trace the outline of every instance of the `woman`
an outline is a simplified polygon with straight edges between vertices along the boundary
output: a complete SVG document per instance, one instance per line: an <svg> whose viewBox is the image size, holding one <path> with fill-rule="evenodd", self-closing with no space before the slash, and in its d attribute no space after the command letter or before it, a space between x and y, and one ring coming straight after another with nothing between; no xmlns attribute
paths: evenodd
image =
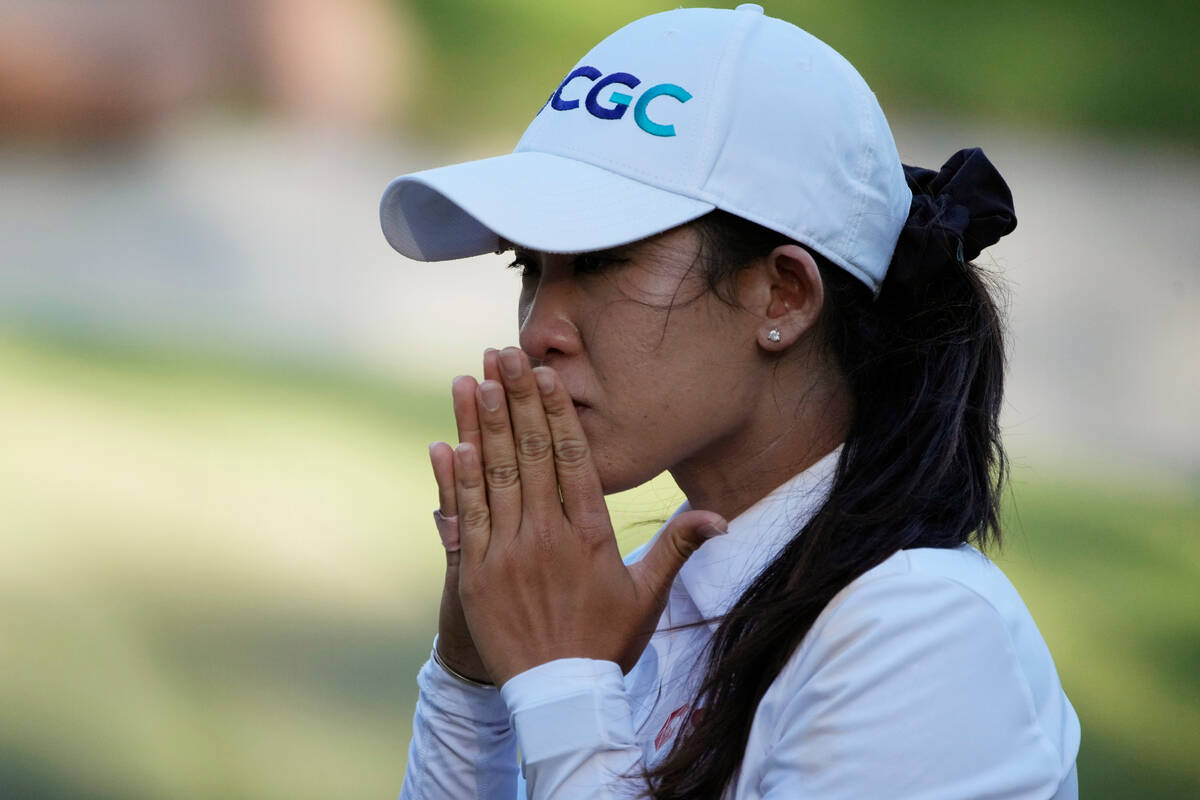
<svg viewBox="0 0 1200 800"><path fill-rule="evenodd" d="M522 276L519 347L485 353L482 382L461 376L452 387L460 444L430 447L441 503L435 519L447 551L447 574L435 650L418 677L421 690L402 798L483 797L530 797L775 798L1074 798L1079 725L1037 629L1011 583L973 546L999 540L998 502L1006 465L998 428L1004 358L1000 315L973 258L1016 225L1007 185L979 150L960 151L938 172L902 167L884 116L868 87L844 58L799 29L746 4L735 10L679 9L633 22L595 47L552 93L512 155L402 176L390 185L380 206L384 233L400 253L434 261L512 248ZM643 482L668 469L688 500L647 545L622 564L602 496Z"/></svg>

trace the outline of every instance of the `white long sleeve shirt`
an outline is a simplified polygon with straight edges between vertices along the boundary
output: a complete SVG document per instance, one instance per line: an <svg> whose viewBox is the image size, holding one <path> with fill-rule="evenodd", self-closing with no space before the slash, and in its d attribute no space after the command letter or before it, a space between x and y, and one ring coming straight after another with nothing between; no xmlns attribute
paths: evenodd
<svg viewBox="0 0 1200 800"><path fill-rule="evenodd" d="M1004 574L973 547L903 550L852 582L829 603L762 699L756 711L739 772L725 794L728 800L814 799L963 800L967 798L1077 798L1075 762L1080 740L1079 720L1062 689L1051 656L1029 612ZM634 797L643 789L642 770L658 762L689 724L688 711L704 667L704 650L717 624L671 629L722 615L826 499L838 454L836 450L731 521L728 533L709 541L681 568L657 631L635 667L625 676L614 662L559 659L514 676L499 690L464 686L430 660L418 675L420 693L401 800Z"/></svg>

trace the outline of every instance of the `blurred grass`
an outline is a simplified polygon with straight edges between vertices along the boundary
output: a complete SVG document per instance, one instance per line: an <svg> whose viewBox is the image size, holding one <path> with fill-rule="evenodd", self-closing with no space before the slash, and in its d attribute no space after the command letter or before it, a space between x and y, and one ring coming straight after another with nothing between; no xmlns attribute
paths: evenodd
<svg viewBox="0 0 1200 800"><path fill-rule="evenodd" d="M889 113L922 111L1044 127L1082 129L1200 145L1200 51L1194 40L1200 28L1200 5L1192 0L1154 0L1145 4L1111 0L1038 2L1019 0L974 3L934 0L920 3L856 0L833 3L810 0L772 0L763 4L768 14L791 21L829 43L851 61L867 79ZM389 0L408 9L425 37L429 59L411 117L421 133L442 141L486 142L510 146L566 73L600 39L633 19L680 5L660 0L614 0L601 4L565 4L542 0Z"/></svg>
<svg viewBox="0 0 1200 800"><path fill-rule="evenodd" d="M0 643L0 796L30 798L305 798L395 796L403 774L417 669L428 653L440 580L440 553L426 519L434 490L424 461L427 442L451 435L451 417L445 400L384 377L212 355L178 354L0 331L0 545ZM1006 512L1011 538L1000 562L1020 589L1053 651L1065 686L1083 721L1082 796L1093 798L1195 797L1200 789L1200 690L1200 502L1188 491L1070 482L1067 473L1033 479L1019 470ZM631 524L668 514L678 498L668 480L610 499L626 551L654 529Z"/></svg>

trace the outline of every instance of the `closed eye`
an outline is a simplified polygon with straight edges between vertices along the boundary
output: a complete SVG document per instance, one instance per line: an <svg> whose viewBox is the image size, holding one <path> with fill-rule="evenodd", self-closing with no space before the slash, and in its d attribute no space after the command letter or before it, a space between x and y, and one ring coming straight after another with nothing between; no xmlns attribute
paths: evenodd
<svg viewBox="0 0 1200 800"><path fill-rule="evenodd" d="M596 251L578 254L572 261L573 268L576 274L593 274L601 271L608 267L629 261L629 259L620 257L611 251Z"/></svg>
<svg viewBox="0 0 1200 800"><path fill-rule="evenodd" d="M609 267L630 261L629 258L620 257L614 251L595 251L578 254L571 259L571 267L574 275L589 275L599 273ZM519 251L514 251L514 259L506 266L510 269L520 270L522 280L526 281L538 278L541 274L541 268L536 258L531 254Z"/></svg>

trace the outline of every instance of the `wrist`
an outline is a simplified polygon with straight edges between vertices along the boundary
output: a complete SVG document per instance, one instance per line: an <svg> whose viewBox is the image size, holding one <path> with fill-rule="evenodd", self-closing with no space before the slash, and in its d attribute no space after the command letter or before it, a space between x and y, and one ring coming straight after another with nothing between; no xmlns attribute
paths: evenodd
<svg viewBox="0 0 1200 800"><path fill-rule="evenodd" d="M478 688L495 688L495 684L488 680L483 676L477 676L470 667L459 667L457 663L452 657L448 657L443 651L440 635L436 640L432 653L433 661L443 670L452 677L464 684Z"/></svg>

